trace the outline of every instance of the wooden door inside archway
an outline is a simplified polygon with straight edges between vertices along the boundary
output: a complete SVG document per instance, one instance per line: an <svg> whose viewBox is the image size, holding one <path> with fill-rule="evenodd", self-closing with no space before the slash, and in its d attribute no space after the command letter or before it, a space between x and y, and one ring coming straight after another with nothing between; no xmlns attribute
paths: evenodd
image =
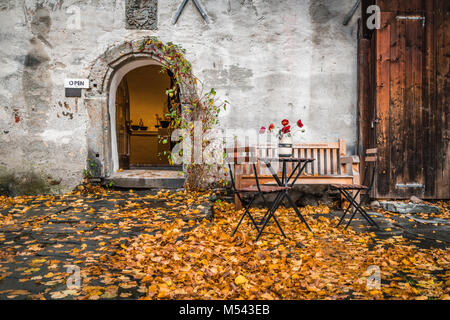
<svg viewBox="0 0 450 320"><path fill-rule="evenodd" d="M130 103L128 85L126 78L121 81L118 87L116 93L115 108L116 106L116 123L117 143L117 147L119 162L119 167L122 169L130 169L130 150L131 152L130 143Z"/></svg>
<svg viewBox="0 0 450 320"><path fill-rule="evenodd" d="M165 94L168 89L172 89L176 86L170 72L161 74L159 65L148 65L131 70L125 75L117 88L115 104L117 147L119 166L121 170L151 168L163 168L172 167L168 159L172 148L171 135L174 128L170 117L168 116L179 103L179 91L175 90L169 95Z"/></svg>

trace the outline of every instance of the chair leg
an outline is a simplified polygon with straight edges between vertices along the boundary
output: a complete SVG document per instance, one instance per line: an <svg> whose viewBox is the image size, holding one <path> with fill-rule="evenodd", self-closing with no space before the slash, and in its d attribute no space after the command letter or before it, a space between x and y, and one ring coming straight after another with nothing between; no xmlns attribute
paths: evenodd
<svg viewBox="0 0 450 320"><path fill-rule="evenodd" d="M350 199L353 201L356 211L359 211L362 216L373 226L375 226L378 228L379 228L377 224L375 222L362 207L359 202L355 201L355 199L353 198ZM357 194L358 196L358 193Z"/></svg>
<svg viewBox="0 0 450 320"><path fill-rule="evenodd" d="M354 217L357 211L358 210L354 210L349 220L344 229L345 230L347 229Z"/></svg>
<svg viewBox="0 0 450 320"><path fill-rule="evenodd" d="M293 208L297 215L304 223L310 232L313 233L313 232L306 221L303 216L300 212L292 199L286 191L284 194L287 198L290 204Z"/></svg>
<svg viewBox="0 0 450 320"><path fill-rule="evenodd" d="M369 215L361 206L358 206L358 209L357 209L370 224L375 227L379 229L379 227L376 223Z"/></svg>
<svg viewBox="0 0 450 320"><path fill-rule="evenodd" d="M342 193L347 199L350 203L355 209L351 218L352 220L357 211L358 212L371 224L371 225L376 227L379 228L377 224L375 222L360 205L359 203L355 201L354 197L352 197L349 193L342 190ZM360 191L358 191L355 196L355 197L358 196L359 192ZM347 226L348 228L349 222L345 228L346 230Z"/></svg>
<svg viewBox="0 0 450 320"><path fill-rule="evenodd" d="M249 211L246 212L255 228L256 228L257 231L259 231L258 225L257 224L255 220L252 215L251 215Z"/></svg>
<svg viewBox="0 0 450 320"><path fill-rule="evenodd" d="M277 218L276 218L274 213L273 212L272 216L274 220L278 227L278 228L282 234L284 238L287 238L282 228L281 229L281 225L279 223Z"/></svg>
<svg viewBox="0 0 450 320"><path fill-rule="evenodd" d="M353 206L352 202L348 200L348 197L350 197L350 195L346 195L348 194L342 189L337 189L340 191L341 197L349 202L349 204L344 212L344 213L339 222L337 225L337 227L343 222L347 213L351 210Z"/></svg>
<svg viewBox="0 0 450 320"><path fill-rule="evenodd" d="M274 215L275 212L279 206L281 202L282 196L280 192L277 196L276 201L274 201L274 202L268 212L270 212L269 213L265 219L263 225L259 231L259 232L255 240L256 242L259 239L263 231L267 225L271 217L274 217L277 224L284 237L286 237L284 233L284 232L276 219Z"/></svg>
<svg viewBox="0 0 450 320"><path fill-rule="evenodd" d="M371 224L375 222L371 222L371 220L365 212L362 208L360 208L359 204L355 201L355 209L346 226L344 229L345 230L347 229L357 212L361 212L359 213ZM362 212L363 211L364 211L364 213ZM361 211L359 210L363 210Z"/></svg>
<svg viewBox="0 0 450 320"><path fill-rule="evenodd" d="M275 204L279 201L280 195L280 193L278 193L275 199L274 200L274 201L270 207L268 205L268 209L260 221L260 223L261 225L270 213Z"/></svg>
<svg viewBox="0 0 450 320"><path fill-rule="evenodd" d="M259 231L259 232L255 240L257 242L261 235L268 222L273 214L272 211L265 220L263 225Z"/></svg>
<svg viewBox="0 0 450 320"><path fill-rule="evenodd" d="M248 214L253 224L257 230L258 232L259 230L259 229L255 221L249 212L249 210L252 204L256 197L256 195L253 195L249 203L246 207L238 223L231 236L232 237L234 236L242 222L245 216Z"/></svg>
<svg viewBox="0 0 450 320"><path fill-rule="evenodd" d="M275 213L278 208L280 204L280 201L278 201L275 207L273 204L273 207L271 211L271 216L274 220L277 225L277 226L281 233L284 237L285 239L286 237L286 236L282 228L281 227L280 222L279 224L277 217L276 219ZM270 218L269 219L270 221Z"/></svg>
<svg viewBox="0 0 450 320"><path fill-rule="evenodd" d="M364 211L367 216L367 217L372 223L372 224L378 228L379 228L379 227L366 211L363 209L362 208L361 203L363 203L369 199L369 194L367 193L362 196L361 197L361 201L359 202L360 204L361 209Z"/></svg>
<svg viewBox="0 0 450 320"><path fill-rule="evenodd" d="M341 218L339 222L336 226L337 227L341 226L340 225L344 220L346 215L350 210L352 206L352 205L350 202L349 204L344 212L344 213ZM343 195L341 190L339 190L341 193L341 197L346 198Z"/></svg>

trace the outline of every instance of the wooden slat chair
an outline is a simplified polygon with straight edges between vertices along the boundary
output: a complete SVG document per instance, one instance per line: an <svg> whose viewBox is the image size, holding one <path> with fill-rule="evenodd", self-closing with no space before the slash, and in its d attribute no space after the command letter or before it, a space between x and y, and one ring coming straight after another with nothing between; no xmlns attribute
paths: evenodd
<svg viewBox="0 0 450 320"><path fill-rule="evenodd" d="M337 142L309 143L294 144L293 149L293 157L315 158L315 161L307 165L302 175L297 179L296 184L359 184L359 156L348 156L346 152L346 142L342 139ZM278 146L274 145L258 145L257 149L259 157L278 157ZM250 173L243 173L236 176L236 183L239 188L254 185L254 176ZM274 183L273 176L267 172L265 172L259 175L259 182L263 184L270 183ZM236 208L242 208L239 200L236 196L235 201ZM278 168L281 177L281 166ZM293 167L289 167L288 170L292 171Z"/></svg>
<svg viewBox="0 0 450 320"><path fill-rule="evenodd" d="M370 193L373 187L376 170L377 153L377 149L366 149L365 166L363 180L362 184L332 184L332 187L337 188L349 203L337 226L339 226L344 220L347 213L353 208L353 212L345 228L347 229L355 215L357 211L373 226L379 228L375 222L361 206L361 203L365 202L370 197ZM364 194L362 198L359 197L362 192Z"/></svg>
<svg viewBox="0 0 450 320"><path fill-rule="evenodd" d="M247 147L241 147L225 148L226 157L225 162L228 166L230 172L231 184L236 197L238 198L240 203L247 202L242 215L237 225L232 234L234 236L246 215L247 215L258 232L258 238L260 235L260 229L254 218L250 212L250 208L256 198L261 197L266 205L267 211L264 217L266 217L271 211L273 204L269 204L265 199L264 194L273 194L285 190L290 190L289 187L274 186L264 185L260 185L258 175L261 170L260 162L257 156L257 151L255 147L245 146ZM254 180L254 185L243 187L238 186L236 182L236 176L240 176L242 174L248 174L252 171ZM279 223L272 213L272 216L283 236L286 237ZM249 197L249 201L244 201Z"/></svg>

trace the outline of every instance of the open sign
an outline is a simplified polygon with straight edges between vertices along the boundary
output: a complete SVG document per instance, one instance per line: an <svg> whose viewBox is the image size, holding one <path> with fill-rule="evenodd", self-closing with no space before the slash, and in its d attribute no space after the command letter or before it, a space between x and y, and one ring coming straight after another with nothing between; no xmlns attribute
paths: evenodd
<svg viewBox="0 0 450 320"><path fill-rule="evenodd" d="M89 79L65 79L64 86L66 88L75 88L79 89L84 88L89 88Z"/></svg>

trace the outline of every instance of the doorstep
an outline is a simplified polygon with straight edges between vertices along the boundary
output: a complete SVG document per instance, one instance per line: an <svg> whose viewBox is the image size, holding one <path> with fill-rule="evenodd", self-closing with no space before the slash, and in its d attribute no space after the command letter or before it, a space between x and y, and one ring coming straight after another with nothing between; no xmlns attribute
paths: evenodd
<svg viewBox="0 0 450 320"><path fill-rule="evenodd" d="M184 173L181 171L152 169L148 170L136 169L124 170L120 172L116 172L108 178L105 178L105 185L112 181L114 187L127 188L165 188L172 189L183 188L185 180Z"/></svg>

